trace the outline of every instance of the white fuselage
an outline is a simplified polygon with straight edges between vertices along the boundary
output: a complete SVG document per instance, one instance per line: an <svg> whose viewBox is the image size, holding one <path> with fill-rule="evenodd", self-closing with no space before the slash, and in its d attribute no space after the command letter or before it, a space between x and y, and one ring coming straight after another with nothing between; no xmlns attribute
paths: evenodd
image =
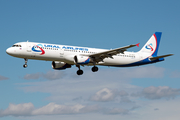
<svg viewBox="0 0 180 120"><path fill-rule="evenodd" d="M174 54L170 54L161 56L157 56L161 35L163 33L159 32L155 32L147 42L141 49L140 51L136 52L127 52L126 50L132 47L139 46L139 44L131 45L109 50L105 49L100 49L84 47L61 45L43 43L29 42L20 42L15 44L11 47L6 50L7 54L11 55L12 56L25 59L25 63L23 66L25 69L27 66L27 60L30 59L39 60L52 61L52 68L58 70L62 70L67 68L71 68L72 65L76 65L79 69L77 72L78 76L83 74L83 72L80 68L80 66L88 65L89 66L93 66L92 69L93 73L98 71L98 67L96 65L112 66L117 67L129 67L142 65L154 63L164 61L164 57L172 56Z"/></svg>
<svg viewBox="0 0 180 120"><path fill-rule="evenodd" d="M22 42L14 44L16 45L20 45L18 46L11 47L7 49L7 53L15 57L31 59L37 60L54 61L61 61L70 64L75 64L74 61L74 56L77 55L90 55L96 53L107 51L106 49L100 49L84 47L72 46L63 45L49 44L44 43L26 42ZM146 58L142 56L144 55L142 54L138 54L138 52L124 52L124 54L120 54L122 53L113 56L113 58L106 58L102 61L96 64L98 65L113 66L124 65L134 63L142 60ZM91 63L89 63L85 65L94 65Z"/></svg>

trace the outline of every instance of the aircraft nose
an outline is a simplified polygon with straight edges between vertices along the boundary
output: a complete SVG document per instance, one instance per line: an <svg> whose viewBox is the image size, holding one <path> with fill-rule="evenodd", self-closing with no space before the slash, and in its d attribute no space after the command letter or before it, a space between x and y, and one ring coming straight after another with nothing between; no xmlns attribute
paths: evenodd
<svg viewBox="0 0 180 120"><path fill-rule="evenodd" d="M12 53L10 48L9 47L6 51L7 54L11 54Z"/></svg>

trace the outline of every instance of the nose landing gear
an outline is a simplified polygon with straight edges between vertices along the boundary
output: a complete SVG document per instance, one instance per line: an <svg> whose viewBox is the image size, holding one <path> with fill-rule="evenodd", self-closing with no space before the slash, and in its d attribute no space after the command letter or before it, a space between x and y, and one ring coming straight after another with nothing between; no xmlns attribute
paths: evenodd
<svg viewBox="0 0 180 120"><path fill-rule="evenodd" d="M24 58L25 62L25 64L23 66L25 69L28 65L27 64L28 59Z"/></svg>

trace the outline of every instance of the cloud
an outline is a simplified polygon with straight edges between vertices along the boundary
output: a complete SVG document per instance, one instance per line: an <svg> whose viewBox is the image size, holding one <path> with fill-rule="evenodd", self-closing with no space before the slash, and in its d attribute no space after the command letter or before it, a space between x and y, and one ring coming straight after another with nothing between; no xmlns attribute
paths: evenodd
<svg viewBox="0 0 180 120"><path fill-rule="evenodd" d="M7 116L24 116L28 116L45 115L56 115L69 114L73 114L88 113L92 112L97 111L100 109L99 107L95 105L90 106L80 105L82 104L70 105L61 105L54 103L50 103L47 105L40 108L35 109L34 105L31 103L16 104L12 104L10 103L7 109L3 110L0 110L0 117Z"/></svg>
<svg viewBox="0 0 180 120"><path fill-rule="evenodd" d="M49 71L46 73L38 73L26 74L23 78L27 80L34 79L38 79L43 78L49 80L54 80L62 78L64 76L64 72L60 71Z"/></svg>
<svg viewBox="0 0 180 120"><path fill-rule="evenodd" d="M80 110L81 113L87 113L98 112L102 110L102 108L97 105L89 105L91 106L86 106L81 109Z"/></svg>
<svg viewBox="0 0 180 120"><path fill-rule="evenodd" d="M110 109L108 108L102 108L97 105L84 105L80 104L72 105L62 105L54 103L50 103L40 108L35 108L33 104L31 103L14 104L10 103L7 109L3 110L0 110L0 117L9 116L13 116L17 117L22 116L31 116L48 115L66 115L66 114L70 115L74 114L91 113L96 113L98 112L106 114L123 114L128 114L133 109L127 110L129 109L117 108Z"/></svg>
<svg viewBox="0 0 180 120"><path fill-rule="evenodd" d="M4 110L0 110L0 115L1 117L10 115L15 116L27 116L31 115L31 113L34 109L34 105L32 103L28 103L18 104L17 105L10 103L8 108Z"/></svg>
<svg viewBox="0 0 180 120"><path fill-rule="evenodd" d="M99 90L99 91L94 94L96 95L94 95L89 99L93 101L106 102L110 101L115 100L116 97L122 97L122 100L125 101L130 100L124 97L129 95L128 94L126 91L122 91L112 90L107 88L103 88L105 89Z"/></svg>
<svg viewBox="0 0 180 120"><path fill-rule="evenodd" d="M64 72L62 71L49 71L45 74L42 74L42 77L49 80L54 80L62 78L64 76Z"/></svg>
<svg viewBox="0 0 180 120"><path fill-rule="evenodd" d="M171 88L168 86L157 86L159 87L149 86L151 87L144 88L142 91L142 92L134 94L132 94L132 96L141 97L142 97L149 99L153 99L151 100L155 99L168 98L166 99L174 98L179 95L180 95L180 89Z"/></svg>
<svg viewBox="0 0 180 120"><path fill-rule="evenodd" d="M143 88L135 85L130 84L132 83L131 79L136 78L149 78L147 77L156 78L160 78L164 76L164 69L159 67L151 66L142 66L144 67L128 68L114 68L104 69L103 67L96 73L91 72L90 67L81 68L84 69L84 74L81 76L77 76L75 67L68 71L63 72L61 71L52 71L44 73L39 73L33 75L38 77L40 75L39 79L55 79L47 77L54 77L58 80L48 81L44 81L24 83L18 84L18 87L26 92L31 92L50 93L48 97L44 98L44 100L52 101L47 105L43 106L39 108L34 109L31 113L32 116L45 115L62 115L67 114L69 115L74 114L89 115L89 113L100 115L99 113L110 115L117 115L122 116L127 114L132 113L137 110L135 106L139 106L140 110L144 104L138 103L138 101L143 102L138 97L144 97L142 93ZM141 94L136 97L131 96L132 93L138 93L139 90ZM155 107L153 108L159 108Z"/></svg>
<svg viewBox="0 0 180 120"><path fill-rule="evenodd" d="M41 108L37 109L32 112L33 115L46 115L61 114L71 114L80 113L80 110L86 106L84 106L79 104L72 106L60 105L53 103L49 103L49 104Z"/></svg>
<svg viewBox="0 0 180 120"><path fill-rule="evenodd" d="M138 111L132 111L135 112L138 114L139 118L134 120L143 120L147 119L145 120L170 120L170 119L174 120L178 120L180 116L179 113L180 109L179 105L180 97L176 97L178 98L170 100L162 99L157 99L152 101L142 100L144 101L139 100L137 101L139 105L143 106L142 107L138 109L136 110ZM133 116L130 117L132 118L127 120L129 120L134 119Z"/></svg>
<svg viewBox="0 0 180 120"><path fill-rule="evenodd" d="M39 82L22 84L19 88L24 90L26 92L34 92L51 93L49 94L51 95L44 99L49 100L49 101L61 104L62 103L61 101L71 102L78 103L84 103L89 100L89 101L106 102L114 101L119 102L129 103L135 100L136 98L129 95L130 94L134 93L138 94L136 93L144 88L130 84L132 78L146 78L150 77L153 78L158 78L164 76L164 68L152 66L142 66L144 67L128 68L124 68L120 69L115 68L111 69L101 69L96 73L91 72L88 68L90 67L85 67L84 74L81 76L77 76L75 70L76 72L76 67L67 72L72 74L68 74L66 72L60 71L49 71L45 73L40 73L32 74L32 77L28 75L26 79L34 77L37 78L40 76L40 78L44 78L50 80L54 80L52 81L41 81ZM74 98L81 97L81 99L76 99ZM72 72L74 73L73 75Z"/></svg>
<svg viewBox="0 0 180 120"><path fill-rule="evenodd" d="M151 66L152 67L144 66L143 67L131 68L125 69L127 68L119 69L115 68L111 69L101 69L96 73L91 72L88 68L90 67L86 67L84 71L85 71L83 75L81 76L77 76L75 70L77 69L73 67L71 71L74 73L74 77L71 73L69 76L66 72L58 71L50 71L46 73L38 73L31 76L40 76L40 78L46 78L50 80L56 79L58 80L50 81L44 81L32 83L27 83L19 87L19 88L24 90L26 92L35 92L50 93L50 96L45 99L59 104L61 104L61 101L80 103L83 103L89 100L89 101L108 102L113 101L120 102L124 102L128 103L132 102L132 98L130 98L129 94L136 92L143 89L141 87L133 85L130 84L131 81L130 81L133 77L138 78L146 78L149 76L153 77L158 78L164 75L163 71L165 70L162 68ZM160 74L156 74L150 75L151 71L152 71ZM81 100L76 100L74 99L80 96L81 96ZM53 78L47 78L49 77L55 77Z"/></svg>
<svg viewBox="0 0 180 120"><path fill-rule="evenodd" d="M106 113L109 114L127 114L131 111L130 110L121 108L114 108L110 110Z"/></svg>
<svg viewBox="0 0 180 120"><path fill-rule="evenodd" d="M0 75L0 80L6 80L10 78L5 77Z"/></svg>
<svg viewBox="0 0 180 120"><path fill-rule="evenodd" d="M112 101L116 96L115 92L107 88L105 88L97 92L96 93L96 94L91 97L91 100L94 101L102 101L103 102Z"/></svg>
<svg viewBox="0 0 180 120"><path fill-rule="evenodd" d="M31 79L39 79L41 77L41 73L35 73L31 74L26 74L23 78L28 80Z"/></svg>
<svg viewBox="0 0 180 120"><path fill-rule="evenodd" d="M164 74L165 69L160 67L150 66L144 66L146 67L142 66L144 67L129 68L129 69L120 70L119 74L123 76L124 79L125 77L128 78L161 78L165 75Z"/></svg>
<svg viewBox="0 0 180 120"><path fill-rule="evenodd" d="M141 66L143 67L130 68L116 69L112 69L111 72L117 76L119 78L124 79L141 78L160 78L164 76L164 73L165 69L160 67L150 66ZM96 79L93 77L97 77L97 75L95 76L91 74L96 74L89 71L88 67L86 67L85 70L84 74L81 76L77 76L75 73L77 72L74 72L74 75L71 74L73 73L66 73L66 71L61 71L57 70L49 71L45 73L38 73L26 74L23 78L28 80L33 79L38 79L43 78L48 80L52 80L61 79L65 77L70 77L75 79L79 79L79 77L86 79L88 78ZM110 74L109 71L111 70L107 69L102 69L97 72L98 76L99 74L98 78L100 79L104 79L106 77L107 79L111 79L112 77L108 74ZM77 71L74 69L73 69L73 70Z"/></svg>
<svg viewBox="0 0 180 120"><path fill-rule="evenodd" d="M154 110L156 111L160 109L156 108Z"/></svg>

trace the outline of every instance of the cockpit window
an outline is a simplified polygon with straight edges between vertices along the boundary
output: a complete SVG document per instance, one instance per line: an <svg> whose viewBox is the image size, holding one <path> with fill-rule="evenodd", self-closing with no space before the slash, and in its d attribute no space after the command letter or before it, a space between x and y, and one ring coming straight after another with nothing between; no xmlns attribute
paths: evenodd
<svg viewBox="0 0 180 120"><path fill-rule="evenodd" d="M14 45L11 47L21 47L21 45Z"/></svg>

